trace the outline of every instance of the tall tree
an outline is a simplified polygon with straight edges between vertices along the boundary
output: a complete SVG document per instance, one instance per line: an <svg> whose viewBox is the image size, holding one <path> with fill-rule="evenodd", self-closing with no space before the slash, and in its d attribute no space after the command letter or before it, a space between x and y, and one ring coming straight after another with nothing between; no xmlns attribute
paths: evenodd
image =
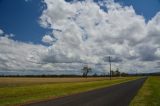
<svg viewBox="0 0 160 106"><path fill-rule="evenodd" d="M88 73L91 72L92 69L90 67L86 66L85 65L82 69L83 73L83 77L87 77Z"/></svg>

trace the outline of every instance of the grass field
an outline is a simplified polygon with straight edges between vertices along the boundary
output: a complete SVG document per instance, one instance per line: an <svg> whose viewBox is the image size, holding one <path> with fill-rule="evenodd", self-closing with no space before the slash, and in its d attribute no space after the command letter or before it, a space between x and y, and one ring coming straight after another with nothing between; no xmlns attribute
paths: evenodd
<svg viewBox="0 0 160 106"><path fill-rule="evenodd" d="M12 87L16 86L17 88L17 86L32 85L45 84L49 84L62 83L73 82L71 83L76 82L84 82L95 81L99 81L108 79L110 78L103 77L99 78L101 77L93 78L94 77L83 78L57 78L59 77L55 78L36 78L20 77L15 77L17 78L11 77L2 78L4 77L0 78L0 88L5 87Z"/></svg>
<svg viewBox="0 0 160 106"><path fill-rule="evenodd" d="M135 97L130 106L160 106L160 77L149 77L146 81L143 86L138 93L139 94Z"/></svg>
<svg viewBox="0 0 160 106"><path fill-rule="evenodd" d="M111 85L116 84L127 81L136 79L138 77L126 77L122 78L115 78L111 80L110 80L107 78L0 78L0 106L13 105L22 104L24 103L36 101L43 100L51 98L54 98L67 95L81 92L91 90L98 88L106 87Z"/></svg>

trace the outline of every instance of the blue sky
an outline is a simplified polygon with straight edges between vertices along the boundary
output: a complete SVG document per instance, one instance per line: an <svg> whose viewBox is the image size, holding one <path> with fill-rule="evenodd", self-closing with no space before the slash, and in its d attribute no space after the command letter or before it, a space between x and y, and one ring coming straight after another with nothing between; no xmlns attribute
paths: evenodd
<svg viewBox="0 0 160 106"><path fill-rule="evenodd" d="M25 2L25 0L0 0L0 15L1 13L0 20L0 26L4 31L4 32L8 33L12 33L16 35L14 39L17 40L25 42L28 42L41 43L42 35L43 37L46 32L47 34L47 30L40 27L39 22L38 24L39 18L39 17L42 13L43 7L42 9L43 5L40 1L41 0L34 0L30 2Z"/></svg>
<svg viewBox="0 0 160 106"><path fill-rule="evenodd" d="M143 15L145 17L146 21L150 20L154 15L155 17L155 15L159 10L160 12L160 0L116 0L116 2L119 2L124 5L132 5L135 10L137 14Z"/></svg>
<svg viewBox="0 0 160 106"><path fill-rule="evenodd" d="M0 15L1 13L0 20L0 28L5 32L9 34L9 33L13 33L15 36L13 39L20 41L27 42L32 42L37 44L38 43L42 43L42 38L45 34L50 33L51 30L42 28L39 24L38 21L39 21L39 17L42 13L42 12L44 6L41 1L42 0L30 0L30 1L26 3L25 0L0 0ZM159 10L160 12L160 0L116 0L116 2L118 2L123 5L128 6L132 5L135 10L137 14L143 15L145 17L146 21L150 20ZM65 0L68 1L72 1L70 0ZM97 1L99 0L95 0L95 2Z"/></svg>

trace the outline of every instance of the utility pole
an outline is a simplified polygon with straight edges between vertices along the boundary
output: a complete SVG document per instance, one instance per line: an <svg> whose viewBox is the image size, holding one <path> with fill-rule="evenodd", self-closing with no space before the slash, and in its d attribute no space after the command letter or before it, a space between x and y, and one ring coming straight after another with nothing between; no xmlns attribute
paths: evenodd
<svg viewBox="0 0 160 106"><path fill-rule="evenodd" d="M111 79L111 56L109 56L109 60L110 68L110 81Z"/></svg>

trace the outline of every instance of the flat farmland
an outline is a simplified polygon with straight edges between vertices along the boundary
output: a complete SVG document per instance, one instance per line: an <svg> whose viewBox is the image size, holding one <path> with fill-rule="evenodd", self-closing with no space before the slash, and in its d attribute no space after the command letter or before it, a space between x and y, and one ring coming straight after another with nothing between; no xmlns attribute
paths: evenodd
<svg viewBox="0 0 160 106"><path fill-rule="evenodd" d="M137 77L121 77L119 78L114 78L111 80L108 79L110 78L0 78L0 106L13 105L18 105L31 102L35 102L43 100L51 99L64 96L82 92L92 90L109 86L120 83L132 80L137 79Z"/></svg>
<svg viewBox="0 0 160 106"><path fill-rule="evenodd" d="M3 87L8 87L6 86L11 87L18 86L31 85L46 84L51 84L62 83L66 83L73 82L71 83L79 82L83 82L98 81L107 80L110 78L103 77L99 78L101 77L95 77L97 78L92 77L84 78L40 78L30 77L32 78L24 77L1 77L0 80L0 85L1 89ZM113 79L115 79L114 77Z"/></svg>

